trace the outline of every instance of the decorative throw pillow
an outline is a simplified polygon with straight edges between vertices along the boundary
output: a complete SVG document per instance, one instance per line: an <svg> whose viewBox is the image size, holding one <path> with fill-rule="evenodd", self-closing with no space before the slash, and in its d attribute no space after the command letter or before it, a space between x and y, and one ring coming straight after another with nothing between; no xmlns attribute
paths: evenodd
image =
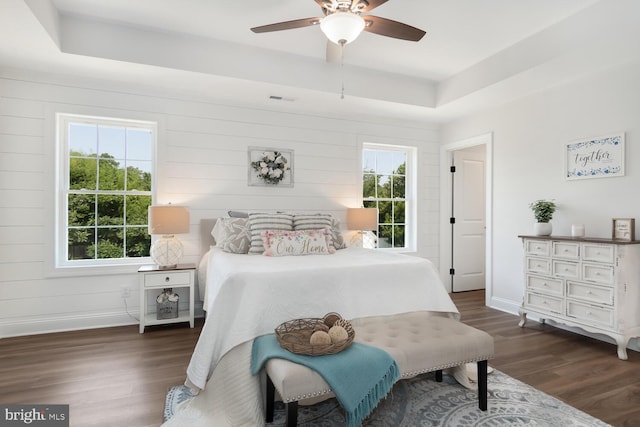
<svg viewBox="0 0 640 427"><path fill-rule="evenodd" d="M263 213L249 213L249 227L251 236L249 254L260 255L265 251L261 233L263 231L270 230L293 231L293 216L289 214Z"/></svg>
<svg viewBox="0 0 640 427"><path fill-rule="evenodd" d="M331 221L332 217L328 214L293 214L293 228L295 231L314 230L327 228L331 228Z"/></svg>
<svg viewBox="0 0 640 427"><path fill-rule="evenodd" d="M222 248L223 251L238 254L247 254L250 247L250 233L248 225L248 219L244 218L222 218L217 221L222 223L223 232L221 242L217 246Z"/></svg>
<svg viewBox="0 0 640 427"><path fill-rule="evenodd" d="M265 250L263 254L267 256L286 256L309 255L326 255L335 253L335 250L331 244L331 237L328 228L321 229L298 231L265 230L260 233L262 237Z"/></svg>
<svg viewBox="0 0 640 427"><path fill-rule="evenodd" d="M332 239L333 246L338 250L347 248L344 238L340 228L340 221L337 219L332 217L331 224L330 232Z"/></svg>
<svg viewBox="0 0 640 427"><path fill-rule="evenodd" d="M249 218L249 213L247 212L230 210L228 213L229 217L236 218Z"/></svg>

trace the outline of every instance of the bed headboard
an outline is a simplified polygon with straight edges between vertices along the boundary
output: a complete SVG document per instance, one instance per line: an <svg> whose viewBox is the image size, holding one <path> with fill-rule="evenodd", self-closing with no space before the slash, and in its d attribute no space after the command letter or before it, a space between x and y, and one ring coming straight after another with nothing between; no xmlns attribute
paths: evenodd
<svg viewBox="0 0 640 427"><path fill-rule="evenodd" d="M200 220L200 256L204 255L208 250L209 252L210 247L216 243L215 240L211 234L212 229L217 221L217 218L204 218Z"/></svg>

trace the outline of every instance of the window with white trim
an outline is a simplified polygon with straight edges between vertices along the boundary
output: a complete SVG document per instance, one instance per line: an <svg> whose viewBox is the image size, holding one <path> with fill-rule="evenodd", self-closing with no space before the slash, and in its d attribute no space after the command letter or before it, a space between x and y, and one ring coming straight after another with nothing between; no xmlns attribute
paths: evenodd
<svg viewBox="0 0 640 427"><path fill-rule="evenodd" d="M148 234L147 207L152 204L153 182L153 165L156 136L156 123L151 122L65 114L57 114L58 148L56 246L56 267L109 265L134 263L148 256L152 238Z"/></svg>
<svg viewBox="0 0 640 427"><path fill-rule="evenodd" d="M414 188L415 176L415 147L402 147L398 146L366 143L363 147L362 163L363 185L363 207L378 208L378 226L375 232L377 239L377 247L411 251L415 251L415 216L414 212L415 200Z"/></svg>

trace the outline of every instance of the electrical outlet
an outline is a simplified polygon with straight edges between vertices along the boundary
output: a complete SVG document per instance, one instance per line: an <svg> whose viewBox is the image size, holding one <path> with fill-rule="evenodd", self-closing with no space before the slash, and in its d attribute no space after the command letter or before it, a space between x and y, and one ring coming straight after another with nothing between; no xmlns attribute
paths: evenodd
<svg viewBox="0 0 640 427"><path fill-rule="evenodd" d="M124 299L129 298L131 295L131 291L129 287L123 286L121 288L121 297Z"/></svg>

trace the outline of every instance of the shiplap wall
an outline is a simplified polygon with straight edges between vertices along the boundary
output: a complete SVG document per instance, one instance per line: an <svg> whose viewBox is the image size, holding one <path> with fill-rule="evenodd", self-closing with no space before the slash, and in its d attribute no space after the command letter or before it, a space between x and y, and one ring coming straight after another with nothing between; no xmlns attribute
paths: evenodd
<svg viewBox="0 0 640 427"><path fill-rule="evenodd" d="M186 204L191 211L191 233L180 237L185 246L185 262L199 262L199 222L200 218L223 216L228 209L247 210L261 209L329 212L344 220L347 207L355 207L361 204L360 147L363 142L418 146L418 255L430 258L438 266L438 155L437 126L423 123L370 119L341 118L220 103L214 99L186 97L161 89L138 88L115 82L99 81L67 76L52 76L19 70L5 70L0 75L0 337L136 323L127 313L120 293L123 286L131 288L131 297L126 300L129 313L138 316L138 287L137 266L113 273L78 275L58 275L52 270L55 152L55 112L102 115L111 117L153 120L159 123L156 174L156 203ZM294 149L294 188L247 186L247 149L252 146Z"/></svg>

